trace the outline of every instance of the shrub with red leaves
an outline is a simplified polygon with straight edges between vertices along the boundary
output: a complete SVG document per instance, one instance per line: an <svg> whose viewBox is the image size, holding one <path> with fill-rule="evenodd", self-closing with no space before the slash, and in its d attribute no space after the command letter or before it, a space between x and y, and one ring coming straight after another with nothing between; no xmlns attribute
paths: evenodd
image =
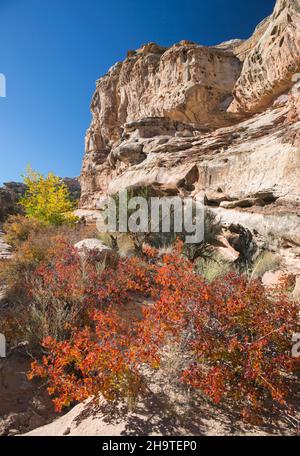
<svg viewBox="0 0 300 456"><path fill-rule="evenodd" d="M54 396L57 411L76 401L81 401L91 396L101 395L108 399L124 397L136 398L143 388L142 365L159 368L163 348L173 343L180 346L185 362L184 368L178 374L182 382L200 391L217 403L224 401L233 401L235 409L239 409L246 418L251 413L260 412L266 403L288 406L290 396L297 381L295 374L299 366L299 359L291 357L292 335L300 331L299 316L299 303L292 301L280 290L268 292L260 282L232 273L208 283L194 271L192 263L180 256L180 244L177 252L153 263L156 253L152 248L145 251L151 261L142 261L136 258L120 260L115 270L106 269L100 273L92 264L85 269L85 282L78 279L78 258L70 251L70 258L58 259L50 265L41 267L37 273L43 278L46 287L50 287L61 297L71 293L82 297L88 316L83 325L69 328L69 338L63 342L50 338L44 339L44 347L48 352L41 361L34 361L29 377L40 376L48 379L50 394ZM151 304L145 305L141 312L133 306L140 296L152 299Z"/></svg>

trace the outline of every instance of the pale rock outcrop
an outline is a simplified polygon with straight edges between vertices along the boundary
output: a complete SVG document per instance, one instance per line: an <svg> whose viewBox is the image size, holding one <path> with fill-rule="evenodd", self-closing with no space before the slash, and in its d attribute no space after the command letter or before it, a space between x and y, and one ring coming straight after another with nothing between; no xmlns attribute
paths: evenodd
<svg viewBox="0 0 300 456"><path fill-rule="evenodd" d="M277 0L273 14L262 24L254 35L254 39L249 48L244 62L242 71L234 89L234 100L229 109L230 112L248 112L252 113L267 107L275 97L281 94L291 87L295 75L300 72L300 0Z"/></svg>
<svg viewBox="0 0 300 456"><path fill-rule="evenodd" d="M107 246L101 241L100 240L95 238L90 238L92 239L85 239L80 241L74 245L75 249L78 250L79 254L84 257L85 257L88 252L97 251L97 253L105 255L112 250L112 249Z"/></svg>
<svg viewBox="0 0 300 456"><path fill-rule="evenodd" d="M6 358L0 358L0 436L15 435L15 434L28 432L37 427L49 423L57 417L50 397L43 382L35 380L29 381L26 374L30 369L32 359L28 356L26 343L24 343L13 349L9 349Z"/></svg>
<svg viewBox="0 0 300 456"><path fill-rule="evenodd" d="M118 256L113 250L98 239L94 238L86 239L80 241L74 245L75 248L82 259L87 259L91 258L96 261L112 267L116 264L118 260Z"/></svg>
<svg viewBox="0 0 300 456"><path fill-rule="evenodd" d="M283 250L289 271L298 271L298 254L300 226L300 82L295 75L300 69L299 0L277 0L273 14L259 25L250 39L245 41L233 40L214 47L204 47L185 41L166 49L152 43L128 54L126 61L117 64L99 81L91 105L93 118L86 137L86 150L81 176L82 193L80 211L96 210L98 198L107 193L112 194L129 187L150 187L159 194L200 197L229 223L244 223L248 229L259 231L259 235L264 237L265 243Z"/></svg>
<svg viewBox="0 0 300 456"><path fill-rule="evenodd" d="M106 75L97 82L97 87L91 105L93 119L86 136L86 150L81 177L82 193L82 203L89 206L94 195L99 190L104 192L110 178L110 165L107 161L108 154L112 157L111 151L127 136L128 129L132 128L132 122L141 121L148 118L158 118L146 126L139 126L142 137L146 135L154 137L162 130L173 136L185 136L209 123L214 126L227 125L231 116L225 111L232 100L232 90L241 70L241 63L231 50L205 47L189 42L182 42L167 49L163 48L151 43L136 51L130 52L126 60L113 66ZM112 153L118 156L120 151ZM138 161L143 157L137 156ZM174 121L173 125L169 120Z"/></svg>
<svg viewBox="0 0 300 456"><path fill-rule="evenodd" d="M293 296L298 299L300 299L300 274L296 279L295 287L293 291Z"/></svg>

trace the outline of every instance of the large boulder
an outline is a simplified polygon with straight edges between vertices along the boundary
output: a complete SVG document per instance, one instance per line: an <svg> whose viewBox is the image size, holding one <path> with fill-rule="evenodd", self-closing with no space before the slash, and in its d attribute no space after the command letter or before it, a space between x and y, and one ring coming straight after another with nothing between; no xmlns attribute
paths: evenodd
<svg viewBox="0 0 300 456"><path fill-rule="evenodd" d="M57 417L51 400L45 386L38 380L29 381L26 374L30 370L30 366L32 359L28 356L26 344L22 344L12 350L8 349L6 358L0 358L0 436L10 435L27 432L37 427L48 423Z"/></svg>
<svg viewBox="0 0 300 456"><path fill-rule="evenodd" d="M232 91L241 70L241 63L230 48L208 47L185 41L174 45L167 49L151 43L135 51L130 52L125 60L116 64L98 81L91 105L92 121L86 135L85 155L81 175L82 194L81 203L88 205L94 202L96 193L106 191L115 159L119 159L122 164L136 164L146 157L142 153L141 143L134 146L131 140L128 147L120 147L120 142L127 140L128 134L132 135L131 128L139 130L140 137L145 139L167 133L180 139L193 136L193 129L200 129L208 123L214 127L228 124L231 117L226 110L232 100ZM176 124L187 124L187 127L180 127ZM149 118L154 119L151 126ZM189 128L188 124L196 124ZM141 120L142 124L135 126Z"/></svg>

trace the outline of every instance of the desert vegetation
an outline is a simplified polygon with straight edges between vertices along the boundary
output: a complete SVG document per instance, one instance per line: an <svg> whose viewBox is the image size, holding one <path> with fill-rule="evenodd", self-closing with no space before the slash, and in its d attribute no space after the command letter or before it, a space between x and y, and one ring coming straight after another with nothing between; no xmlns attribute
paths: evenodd
<svg viewBox="0 0 300 456"><path fill-rule="evenodd" d="M254 423L267 418L271 413L287 415L296 423L298 411L294 400L299 384L300 360L291 356L293 334L300 332L299 317L299 303L290 294L290 277L285 277L275 288L264 288L260 276L276 264L276 258L268 253L261 255L243 271L217 254L214 249L222 230L219 219L207 212L205 239L198 245L184 245L183 238L156 233L154 237L132 234L125 235L132 248L130 256L123 253L119 233L102 236L94 226L86 226L68 213L75 204L70 201L65 187L52 174L46 178L32 172L27 179L28 190L21 202L25 215L10 216L4 226L6 241L12 246L13 256L2 264L1 281L5 284L10 305L1 321L0 331L5 333L11 348L26 343L26 351L33 361L27 377L31 380L39 378L45 381L57 413L91 397L98 401L127 402L132 409L153 386L153 378L159 377L166 387L172 385L173 392L218 406L223 403L246 421ZM111 254L108 261L95 249L79 251L75 244L82 239L98 239L110 246ZM54 200L55 204L45 204L44 198Z"/></svg>
<svg viewBox="0 0 300 456"><path fill-rule="evenodd" d="M259 278L259 271L271 258L258 258L251 274L241 273L211 253L212 233L220 234L215 219L209 219L211 226L209 240L199 247L196 261L180 238L164 247L151 245L151 240L135 242L135 255L118 257L118 242L114 243L115 262L104 263L95 250L82 254L73 246L78 240L98 236L96 228L83 226L51 214L51 205L47 217L38 211L32 212L29 200L45 190L38 177L39 185L34 186L22 201L26 215L10 217L5 226L6 238L14 250L14 255L2 268L1 275L13 304L2 321L0 330L5 333L11 346L26 341L28 354L34 358L28 378L40 377L46 381L57 412L90 397L112 401L127 400L131 407L142 397L150 386L153 373L159 374L178 389L216 404L227 403L246 420L255 420L271 409L293 416L293 397L299 385L299 359L291 357L291 343L293 334L299 332L299 303L290 297L288 278L274 289L265 289ZM52 177L46 184L58 185ZM54 205L62 210L70 206ZM65 200L64 190L58 198Z"/></svg>

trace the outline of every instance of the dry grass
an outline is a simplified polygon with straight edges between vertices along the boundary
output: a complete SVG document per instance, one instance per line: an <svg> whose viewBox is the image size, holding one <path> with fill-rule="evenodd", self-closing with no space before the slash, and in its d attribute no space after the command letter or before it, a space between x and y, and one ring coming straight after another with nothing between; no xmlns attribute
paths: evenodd
<svg viewBox="0 0 300 456"><path fill-rule="evenodd" d="M261 278L267 272L275 270L279 268L281 263L281 261L280 257L276 255L271 252L263 252L256 260L253 266L253 267L251 275L252 278Z"/></svg>
<svg viewBox="0 0 300 456"><path fill-rule="evenodd" d="M210 258L206 259L200 258L197 262L197 271L210 282L217 277L233 271L235 270L234 264L229 262L223 259L225 258L215 255Z"/></svg>

